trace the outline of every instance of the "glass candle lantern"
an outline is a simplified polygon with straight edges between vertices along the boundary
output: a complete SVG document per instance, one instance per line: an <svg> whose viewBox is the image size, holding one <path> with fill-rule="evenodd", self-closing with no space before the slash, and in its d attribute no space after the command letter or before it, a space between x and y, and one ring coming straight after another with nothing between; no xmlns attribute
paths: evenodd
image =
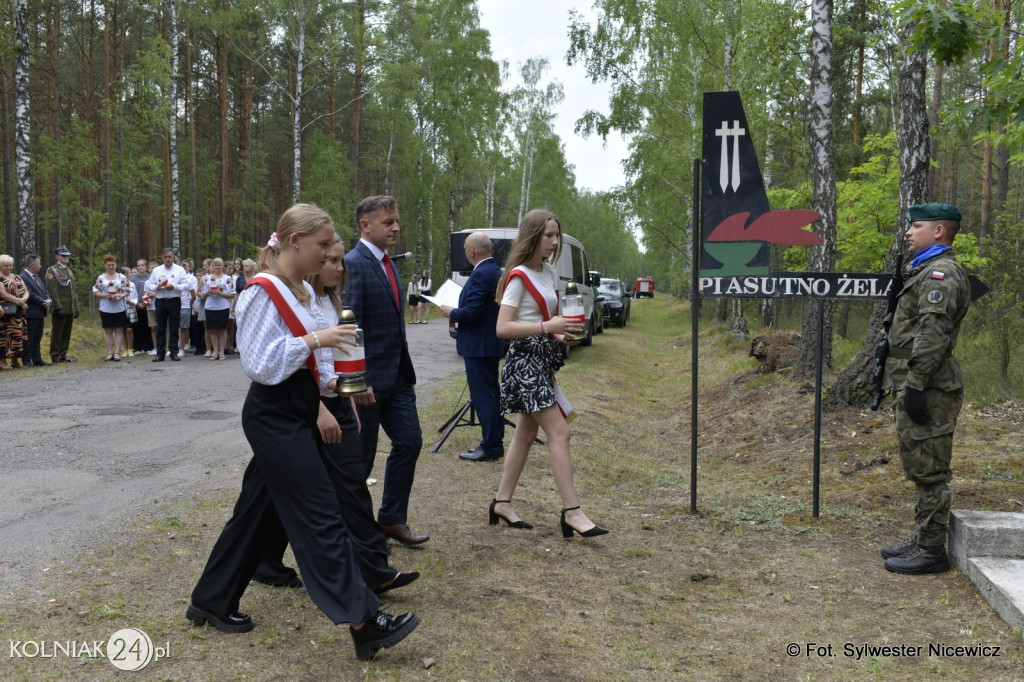
<svg viewBox="0 0 1024 682"><path fill-rule="evenodd" d="M337 348L333 349L335 371L338 375L337 386L337 392L341 395L351 395L364 392L368 389L365 382L365 357L363 329L356 328L356 346L345 345L343 350ZM350 309L344 308L340 316L340 324L355 324L356 320L354 314Z"/></svg>
<svg viewBox="0 0 1024 682"><path fill-rule="evenodd" d="M568 282L566 286L566 290L562 300L561 307L562 317L568 320L579 324L583 324L585 319L585 310L583 301L583 297L578 291L575 282Z"/></svg>

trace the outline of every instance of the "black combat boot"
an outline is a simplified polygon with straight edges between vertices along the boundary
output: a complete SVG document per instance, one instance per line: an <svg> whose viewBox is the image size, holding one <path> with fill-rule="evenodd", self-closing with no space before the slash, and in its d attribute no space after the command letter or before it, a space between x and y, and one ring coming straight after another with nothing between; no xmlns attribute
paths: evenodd
<svg viewBox="0 0 1024 682"><path fill-rule="evenodd" d="M946 572L950 568L944 546L930 547L923 547L919 546L904 555L890 558L885 561L885 568L891 572L910 575L917 575Z"/></svg>
<svg viewBox="0 0 1024 682"><path fill-rule="evenodd" d="M881 547L881 554L884 559L888 559L901 556L911 551L917 547L916 539L917 541L916 534L903 544L897 545L889 545Z"/></svg>

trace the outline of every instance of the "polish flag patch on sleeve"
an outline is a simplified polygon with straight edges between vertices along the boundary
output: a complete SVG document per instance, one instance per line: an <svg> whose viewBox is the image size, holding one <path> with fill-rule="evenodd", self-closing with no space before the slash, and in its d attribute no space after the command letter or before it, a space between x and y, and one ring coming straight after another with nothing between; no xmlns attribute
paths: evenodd
<svg viewBox="0 0 1024 682"><path fill-rule="evenodd" d="M936 270L937 271L932 271L931 276L932 279L936 279L941 280L945 278L945 276L944 272Z"/></svg>

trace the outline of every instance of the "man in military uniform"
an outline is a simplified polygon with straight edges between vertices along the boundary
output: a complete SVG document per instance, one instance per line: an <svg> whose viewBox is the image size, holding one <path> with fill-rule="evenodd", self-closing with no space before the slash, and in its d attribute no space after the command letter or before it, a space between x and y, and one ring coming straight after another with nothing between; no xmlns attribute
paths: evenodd
<svg viewBox="0 0 1024 682"><path fill-rule="evenodd" d="M953 355L961 322L967 312L971 296L967 274L951 253L951 246L960 224L961 214L955 206L944 204L924 204L909 207L910 224L905 234L909 248L914 255L895 312L890 331L890 348L885 370L885 388L893 391L895 419L901 459L906 477L914 482L916 490L915 522L917 527L916 536L902 545L886 546L881 549L887 571L912 575L943 572L950 569L945 548L951 496L950 486L953 433L963 401L963 377L960 363Z"/></svg>
<svg viewBox="0 0 1024 682"><path fill-rule="evenodd" d="M71 253L65 246L53 250L57 262L47 269L45 278L47 290L52 301L52 323L50 345L50 354L52 362L57 363L74 362L67 355L70 342L73 322L79 315L78 301L74 286L74 276L68 264Z"/></svg>

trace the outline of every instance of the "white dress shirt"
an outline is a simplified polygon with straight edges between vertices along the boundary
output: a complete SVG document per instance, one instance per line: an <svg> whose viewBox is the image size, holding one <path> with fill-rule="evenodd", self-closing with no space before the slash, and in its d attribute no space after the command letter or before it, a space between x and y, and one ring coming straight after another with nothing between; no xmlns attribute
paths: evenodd
<svg viewBox="0 0 1024 682"><path fill-rule="evenodd" d="M155 293L155 298L180 298L182 289L187 286L186 272L181 266L174 264L169 268L162 264L152 270L146 285L146 290ZM173 287L169 289L165 288L158 288L158 284L165 275Z"/></svg>
<svg viewBox="0 0 1024 682"><path fill-rule="evenodd" d="M190 311L192 300L191 292L196 290L198 285L198 279L191 274L186 272L185 279L185 285L181 292L181 307L183 311Z"/></svg>

